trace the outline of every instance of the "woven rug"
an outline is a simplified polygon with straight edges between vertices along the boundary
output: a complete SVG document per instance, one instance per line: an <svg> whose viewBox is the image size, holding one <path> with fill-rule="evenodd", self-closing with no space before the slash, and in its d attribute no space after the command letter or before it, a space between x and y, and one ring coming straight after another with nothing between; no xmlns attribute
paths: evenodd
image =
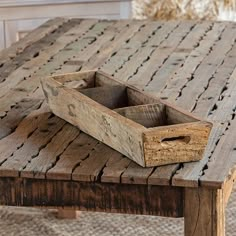
<svg viewBox="0 0 236 236"><path fill-rule="evenodd" d="M3 236L77 236L138 236L182 236L184 223L182 218L176 219L160 217L148 216L130 215L116 214L96 213L82 212L79 219L75 220L67 220L57 219L55 216L55 210L44 210L32 208L12 207L0 207L0 235ZM236 187L232 194L226 210L226 236L236 236Z"/></svg>

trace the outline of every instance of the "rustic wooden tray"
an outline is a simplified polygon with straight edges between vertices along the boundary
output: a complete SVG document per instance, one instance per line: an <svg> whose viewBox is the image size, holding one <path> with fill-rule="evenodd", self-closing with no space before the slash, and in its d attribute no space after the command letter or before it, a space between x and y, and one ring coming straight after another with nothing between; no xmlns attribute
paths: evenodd
<svg viewBox="0 0 236 236"><path fill-rule="evenodd" d="M212 125L211 123L204 121L160 99L154 97L136 89L129 85L118 81L103 72L94 70L92 71L80 72L48 77L41 80L43 89L48 103L53 113L79 128L99 140L120 152L142 166L147 167L183 162L196 161L201 159L205 148Z"/></svg>

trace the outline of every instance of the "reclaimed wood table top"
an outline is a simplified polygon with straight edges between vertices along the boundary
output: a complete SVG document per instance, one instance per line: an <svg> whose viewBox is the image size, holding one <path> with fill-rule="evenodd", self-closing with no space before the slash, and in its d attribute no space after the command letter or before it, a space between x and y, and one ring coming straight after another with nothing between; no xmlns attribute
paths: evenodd
<svg viewBox="0 0 236 236"><path fill-rule="evenodd" d="M222 188L227 179L235 175L236 153L236 115L236 23L222 22L174 21L163 22L159 21L137 21L133 20L109 21L70 19L55 19L46 23L9 48L1 52L0 59L0 177L5 178L34 179L39 180L60 180L99 183L106 183L187 187L193 187L204 186L216 188ZM51 113L44 99L39 79L44 76L98 68L122 81L126 81L130 84L151 94L167 100L201 117L214 123L207 148L202 160L197 162L170 165L153 168L142 168L119 153L82 132Z"/></svg>

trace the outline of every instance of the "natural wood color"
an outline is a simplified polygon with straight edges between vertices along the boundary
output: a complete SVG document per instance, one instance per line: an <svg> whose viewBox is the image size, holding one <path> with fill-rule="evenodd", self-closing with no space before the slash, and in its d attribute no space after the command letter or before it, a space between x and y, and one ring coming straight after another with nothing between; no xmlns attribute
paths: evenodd
<svg viewBox="0 0 236 236"><path fill-rule="evenodd" d="M166 59L172 54L175 49L182 41L185 36L189 33L191 28L195 25L195 23L190 21L188 22L181 22L175 21L168 24L172 25L170 24L175 24L175 26L172 33L168 35L168 37L164 40L162 42L156 49L153 53L149 60L145 63L145 66L144 66L139 69L139 73L137 73L128 80L131 84L136 86L140 89L144 89L145 87L145 90L151 92L153 91L155 95L154 87L150 86L149 89L145 86L151 85L155 75L157 72L163 65ZM152 41L154 45L156 43Z"/></svg>
<svg viewBox="0 0 236 236"><path fill-rule="evenodd" d="M87 96L93 100L104 106L108 108L113 109L126 106L128 105L127 102L126 86L121 86L117 85L119 86L112 86L96 87L87 89L83 89L79 90L79 92Z"/></svg>
<svg viewBox="0 0 236 236"><path fill-rule="evenodd" d="M206 33L210 28L212 24L212 22L202 22L198 24L193 26L193 28L189 31L187 35L181 39L180 37L181 41L174 51L172 52L160 68L156 72L152 80L145 89L147 91L153 91L155 87L155 93L160 91L160 92L164 90L166 86L167 83L171 80L175 78L176 74L181 68L186 59L189 55L195 48L198 44L201 39ZM175 42L169 42L175 45L176 41L175 39Z"/></svg>
<svg viewBox="0 0 236 236"><path fill-rule="evenodd" d="M159 96L167 98L172 101L173 100L180 96L180 93L184 87L188 82L193 77L196 70L201 63L210 51L210 49L217 41L220 36L221 38L222 31L224 31L226 24L221 22L214 22L214 23L210 29L202 38L197 44L199 46L197 46L190 52L188 56L184 62L182 67L178 70L172 78L167 81L165 89L161 91L161 95Z"/></svg>
<svg viewBox="0 0 236 236"><path fill-rule="evenodd" d="M152 173L153 169L154 168L145 168L141 167L135 163L133 162L131 162L127 168L124 171L121 176L121 183L134 184L147 184L147 180L148 176Z"/></svg>
<svg viewBox="0 0 236 236"><path fill-rule="evenodd" d="M1 119L0 120L0 139L10 134L17 126L31 111L36 109L39 108L42 103L42 100L36 99L23 99L13 107L12 108L7 114L7 116Z"/></svg>
<svg viewBox="0 0 236 236"><path fill-rule="evenodd" d="M17 55L19 52L23 52L24 49L31 44L42 38L47 34L48 34L53 31L59 27L69 19L61 18L55 18L45 23L28 34L27 35L23 40L17 42L10 47L6 49L2 50L0 58L0 62L2 63Z"/></svg>
<svg viewBox="0 0 236 236"><path fill-rule="evenodd" d="M144 127L136 123L121 116L117 113L101 105L79 92L60 86L62 85L51 78L48 81L44 80L43 85L46 96L50 96L49 104L54 113L74 125L80 127L80 129L91 135L128 156L133 156L140 165L145 165L142 158L142 148L140 144L142 140L141 131L145 129ZM123 146L119 144L123 142Z"/></svg>
<svg viewBox="0 0 236 236"><path fill-rule="evenodd" d="M89 153L87 158L76 167L73 171L72 176L72 180L81 181L86 181L90 182L99 181L101 177L100 174L102 170L108 161L108 160L114 156L120 155L120 153L114 151L114 150L107 146L102 143L100 143L94 147Z"/></svg>
<svg viewBox="0 0 236 236"><path fill-rule="evenodd" d="M90 153L93 148L98 144L98 141L86 134L82 133L80 133L80 134L67 148L61 155L59 159L53 167L48 170L46 174L46 178L51 179L66 180L70 180L72 177L72 173L76 166L79 166L82 161L85 160Z"/></svg>
<svg viewBox="0 0 236 236"><path fill-rule="evenodd" d="M208 138L209 133L211 129L211 124L207 122L196 122L194 123L189 123L176 125L166 126L161 126L157 128L149 128L149 130L144 132L143 140L144 144L145 161L147 164L147 166L154 166L158 161L158 165L164 165L170 163L176 163L190 161L196 161L201 159L204 151L204 147L206 146Z"/></svg>
<svg viewBox="0 0 236 236"><path fill-rule="evenodd" d="M39 151L37 156L32 155L29 163L25 166L24 170L21 174L22 177L29 178L45 178L46 174L47 171L54 166L57 161L57 159L64 151L71 142L78 136L80 131L75 127L69 124L64 124L66 125L62 126L58 133L51 139L49 144L47 141L44 141L46 145L44 149L42 150L38 149L37 151ZM52 135L52 132L49 132L49 135ZM54 154L52 155L48 156L50 155L48 154Z"/></svg>
<svg viewBox="0 0 236 236"><path fill-rule="evenodd" d="M148 96L144 93L136 89L132 89L132 85L131 87L127 88L127 92L129 99L129 105L141 105L155 103L159 103L160 101L161 100L156 97L150 96Z"/></svg>
<svg viewBox="0 0 236 236"><path fill-rule="evenodd" d="M56 133L65 125L64 121L57 117L53 117L52 119L47 119L39 125L39 127L32 133L28 133L28 129L25 129L25 135L29 136L25 142L21 141L23 145L19 150L18 146L14 147L16 148L15 152L10 155L7 152L5 155L6 160L0 167L0 176L15 176L13 177L19 176L19 172L22 171L27 164L31 165L34 164L39 154L40 149L46 146L51 140ZM32 170L31 177L39 171L42 167L36 165ZM18 142L17 141L15 138L12 139L13 145ZM32 161L34 163L28 163ZM29 173L23 173L26 175ZM11 171L8 170L11 169Z"/></svg>
<svg viewBox="0 0 236 236"><path fill-rule="evenodd" d="M175 174L179 167L179 164L173 164L171 165L167 165L159 167L156 167L152 174L148 177L148 184L153 185L162 185L166 186L167 185L172 185L171 180L174 174Z"/></svg>
<svg viewBox="0 0 236 236"><path fill-rule="evenodd" d="M165 113L165 106L162 104L146 104L148 105L143 105L135 106L120 108L115 109L115 111L121 115L138 123L146 127L146 128L158 126L165 125L166 120Z"/></svg>
<svg viewBox="0 0 236 236"><path fill-rule="evenodd" d="M185 191L184 209L185 225L185 235L187 236L191 235L192 236L225 236L225 214L224 197L222 189L217 190L213 190L204 188L186 188Z"/></svg>
<svg viewBox="0 0 236 236"><path fill-rule="evenodd" d="M232 178L228 180L228 181L224 183L223 189L224 197L224 204L226 208L227 205L232 192L234 186L235 178L236 176L232 176Z"/></svg>
<svg viewBox="0 0 236 236"><path fill-rule="evenodd" d="M41 80L45 96L51 109L54 113L72 124L81 128L81 130L89 134L130 158L143 167L148 167L183 162L200 160L206 145L211 126L210 122L203 122L189 114L161 100L157 103L150 104L148 102L156 99L126 84L121 83L102 72L98 71L95 73L94 86L99 85L99 87L75 90L67 87L62 83L65 79L66 75L61 75L61 83L53 77L48 77ZM149 104L139 106L125 107L134 103L139 93L141 94L138 103L145 101ZM78 81L83 79L82 72L78 72L75 76L69 75L69 82L74 77ZM106 108L120 108L113 111ZM132 93L131 90L138 91ZM195 123L186 123L193 121ZM77 79L76 75L80 75Z"/></svg>
<svg viewBox="0 0 236 236"><path fill-rule="evenodd" d="M225 183L229 180L232 179L232 180L236 178L235 168L235 155L236 149L235 151L236 127L236 120L234 119L231 123L231 127L230 127L232 131L230 133L226 131L225 135L221 138L211 157L211 162L208 163L208 169L206 169L200 179L201 183L201 185L206 186L211 186L217 188L223 188Z"/></svg>
<svg viewBox="0 0 236 236"><path fill-rule="evenodd" d="M60 75L55 75L54 78L57 81L64 84L66 87L71 88L77 89L94 87L95 70L91 70L89 71L85 71L82 73L79 72L75 73L67 73L66 76L64 74Z"/></svg>
<svg viewBox="0 0 236 236"><path fill-rule="evenodd" d="M125 157L121 154L119 152L119 155L115 155L107 161L105 168L103 169L103 173L101 177L101 182L118 183L122 182L121 181L121 177L125 170L127 169L131 162L131 160Z"/></svg>
<svg viewBox="0 0 236 236"><path fill-rule="evenodd" d="M57 213L57 217L60 219L78 219L79 217L80 212L75 210L67 209L63 209L59 208Z"/></svg>
<svg viewBox="0 0 236 236"><path fill-rule="evenodd" d="M223 205L226 206L236 177L234 156L236 83L235 76L236 47L235 42L235 24L230 22L185 22L171 21L167 22L141 21L111 21L59 19L38 29L32 39L31 35L0 54L0 184L1 188L0 204L57 207L74 210L79 209L113 212L134 213L171 216L183 216L183 187L190 187L189 191L196 191L198 187L200 199L209 199L209 195L219 196L217 188L223 191ZM88 88L107 85L116 86L125 81L129 82L127 90L128 104L124 110L131 107L156 103L165 105L165 116L167 112L171 118L165 123L169 124L190 122L194 124L197 119L187 113L186 120L181 109L180 116L174 108L178 106L186 109L194 114L214 123L203 158L196 162L167 165L151 168L142 168L118 152L100 143L95 139L75 128L65 131L65 122L58 118L53 117L43 100L44 98L39 79L48 76L69 73L73 81L65 84L67 88ZM218 197L212 197L212 204L209 208L210 200L203 200L202 223L206 217L205 212L219 201ZM188 210L192 210L198 205L197 194L191 192ZM94 84L96 67L117 78L111 81L104 72L99 74ZM188 220L191 229L196 215L193 210ZM78 71L88 72L84 79L77 79L82 74L72 73ZM34 175L34 169L39 163L42 171ZM22 178L25 172L31 178ZM202 233L201 225L196 229ZM48 125L54 120L55 125ZM169 188L158 188L162 185ZM61 140L67 141L63 145Z"/></svg>
<svg viewBox="0 0 236 236"><path fill-rule="evenodd" d="M188 113L187 113L183 110L177 109L172 105L168 103L168 106L166 106L166 112L167 122L168 124L172 124L189 123L198 121L198 118L193 116Z"/></svg>
<svg viewBox="0 0 236 236"><path fill-rule="evenodd" d="M102 183L95 182L97 183L84 182L38 179L10 178L0 178L0 189L5 189L0 196L1 205L22 206L31 206L35 207L39 206L52 208L63 207L68 209L86 211L96 211L105 212L133 214L156 215L172 217L183 217L183 189L163 186L155 186L128 184Z"/></svg>
<svg viewBox="0 0 236 236"><path fill-rule="evenodd" d="M140 24L141 27L138 30L130 39L128 42L122 44L118 51L117 49L116 52L116 56L111 57L107 60L105 64L102 65L101 69L107 73L110 74L115 74L121 70L125 61L129 60L129 58L136 54L135 53L144 45L148 42L151 36L152 36L158 31L162 24L162 22L145 21L145 25L142 21L143 24ZM127 80L128 76L127 75L124 78L123 76L119 77L123 81ZM160 32L160 37L164 37L162 33L164 32ZM127 74L130 69L130 67L127 71ZM139 57L139 59L142 58L143 57ZM127 63L131 64L132 67L132 63ZM154 50L153 47L152 50Z"/></svg>

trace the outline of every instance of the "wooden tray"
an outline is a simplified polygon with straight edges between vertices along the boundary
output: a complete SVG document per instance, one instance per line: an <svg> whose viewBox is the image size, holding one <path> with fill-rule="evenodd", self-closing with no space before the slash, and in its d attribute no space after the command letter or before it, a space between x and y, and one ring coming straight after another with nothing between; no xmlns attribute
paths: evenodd
<svg viewBox="0 0 236 236"><path fill-rule="evenodd" d="M203 121L184 111L160 99L156 98L136 89L129 85L120 82L112 78L108 75L100 71L86 71L55 76L45 78L41 80L44 93L48 103L53 113L79 128L90 135L120 152L142 166L147 167L183 162L196 161L201 159L205 148L212 125L210 122Z"/></svg>

